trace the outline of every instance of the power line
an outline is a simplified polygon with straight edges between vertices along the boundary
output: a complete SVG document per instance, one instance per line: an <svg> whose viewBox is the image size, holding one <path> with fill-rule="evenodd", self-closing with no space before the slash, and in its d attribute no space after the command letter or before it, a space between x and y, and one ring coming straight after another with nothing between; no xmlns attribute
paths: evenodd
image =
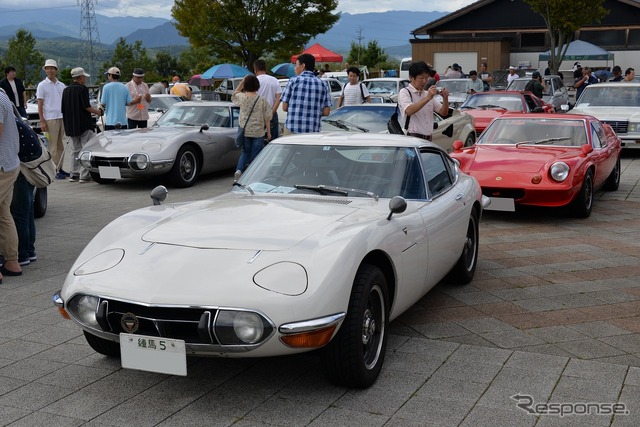
<svg viewBox="0 0 640 427"><path fill-rule="evenodd" d="M79 54L79 64L87 64L88 73L92 76L91 80L96 77L97 68L95 63L97 59L100 40L95 12L94 1L97 3L97 0L78 0L78 4L82 7L81 8L80 37L82 44Z"/></svg>

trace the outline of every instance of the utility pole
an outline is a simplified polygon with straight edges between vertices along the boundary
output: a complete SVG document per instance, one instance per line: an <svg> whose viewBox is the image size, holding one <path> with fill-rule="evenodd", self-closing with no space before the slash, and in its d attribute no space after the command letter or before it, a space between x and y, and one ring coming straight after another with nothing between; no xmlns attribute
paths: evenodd
<svg viewBox="0 0 640 427"><path fill-rule="evenodd" d="M361 45L363 39L364 39L362 27L358 27L356 39L358 44L357 57L357 63L359 67L360 63Z"/></svg>
<svg viewBox="0 0 640 427"><path fill-rule="evenodd" d="M95 13L94 3L97 3L97 0L78 0L78 3L81 7L80 37L82 44L79 54L79 63L91 76L89 80L90 84L95 81L97 70L96 62L98 58L100 41L97 23Z"/></svg>

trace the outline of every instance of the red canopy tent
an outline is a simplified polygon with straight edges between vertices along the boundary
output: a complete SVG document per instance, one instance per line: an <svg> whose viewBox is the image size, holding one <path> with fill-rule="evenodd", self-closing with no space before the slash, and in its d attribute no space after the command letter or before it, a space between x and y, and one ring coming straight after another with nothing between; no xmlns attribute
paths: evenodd
<svg viewBox="0 0 640 427"><path fill-rule="evenodd" d="M329 50L317 43L302 51L302 53L310 54L314 56L317 62L343 62L343 56ZM291 60L292 63L295 63L299 55L292 55Z"/></svg>

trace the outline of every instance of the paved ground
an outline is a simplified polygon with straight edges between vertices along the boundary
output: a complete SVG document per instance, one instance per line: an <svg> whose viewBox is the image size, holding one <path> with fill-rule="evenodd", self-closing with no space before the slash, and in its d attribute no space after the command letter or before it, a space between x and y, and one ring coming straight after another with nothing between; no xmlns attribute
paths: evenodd
<svg viewBox="0 0 640 427"><path fill-rule="evenodd" d="M592 216L585 220L572 219L555 210L527 210L512 214L486 213L481 225L480 262L475 280L466 288L441 284L392 324L392 333L384 371L376 384L368 390L349 390L329 385L322 375L317 355L255 360L189 359L189 375L184 378L121 369L119 363L94 353L85 342L78 327L61 318L51 303L51 293L60 288L70 265L90 238L117 215L151 203L148 194L154 183L123 181L110 186L56 181L49 189L49 212L38 223L38 262L24 268L23 277L5 279L0 288L0 425L25 426L104 426L261 425L510 426L519 425L640 426L640 155L623 157L622 185L616 193L599 193ZM229 174L205 179L192 189L170 190L169 201L184 201L218 194L228 189L232 179ZM516 405L533 401L567 404L548 407L548 411L586 411L585 402L601 402L604 415L595 415L595 406L589 408L591 415L531 415ZM612 409L629 411L628 415L611 416ZM615 403L625 404L623 408L611 407ZM515 394L532 396L512 399Z"/></svg>

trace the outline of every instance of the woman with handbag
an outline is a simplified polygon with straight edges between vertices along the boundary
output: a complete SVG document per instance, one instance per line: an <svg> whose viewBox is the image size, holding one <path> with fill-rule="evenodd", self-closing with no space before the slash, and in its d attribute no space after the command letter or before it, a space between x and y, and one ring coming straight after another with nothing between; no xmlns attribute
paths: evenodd
<svg viewBox="0 0 640 427"><path fill-rule="evenodd" d="M237 87L232 96L232 102L240 107L239 124L238 135L236 145L242 148L242 153L239 159L234 177L235 181L239 179L246 166L257 156L264 146L266 133L267 139L271 138L270 131L271 107L266 99L259 97L257 92L260 86L258 78L253 75L247 75Z"/></svg>

